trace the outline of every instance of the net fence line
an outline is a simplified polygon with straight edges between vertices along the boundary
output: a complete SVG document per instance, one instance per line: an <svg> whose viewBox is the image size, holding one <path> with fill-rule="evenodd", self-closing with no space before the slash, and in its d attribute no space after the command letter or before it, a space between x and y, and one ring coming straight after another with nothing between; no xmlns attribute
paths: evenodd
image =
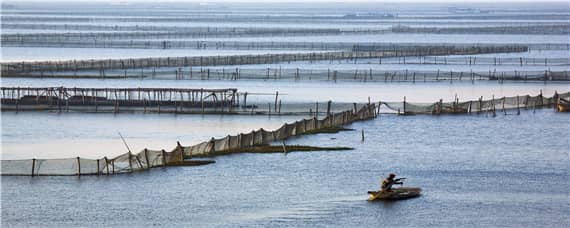
<svg viewBox="0 0 570 228"><path fill-rule="evenodd" d="M304 28L282 27L240 27L222 26L218 27L210 26L176 26L166 25L162 26L156 25L114 25L80 24L63 24L23 23L1 23L1 29L15 29L38 30L54 30L71 31L75 30L84 31L114 31L112 32L123 31L131 32L138 31L144 31L148 32L157 31L190 32L203 34L205 35L210 34L214 35L219 33L226 34L234 34L238 35L250 33L263 35L266 34L298 33L317 34L321 33L326 34L338 34L344 32L360 32L375 31L379 29L350 29L328 28ZM96 33L89 33L86 37L94 36L95 38ZM25 36L30 34L18 34L21 36Z"/></svg>
<svg viewBox="0 0 570 228"><path fill-rule="evenodd" d="M388 14L379 14L357 15L348 14L342 15L276 15L269 17L262 15L250 15L208 12L207 14L195 14L173 15L165 16L161 14L150 17L148 15L126 16L102 17L94 15L69 15L64 17L45 14L40 16L34 15L3 15L1 19L5 22L89 22L172 22L241 22L301 22L305 23L310 22L362 23L369 24L388 22L393 23L398 23L403 20L404 22L412 20L420 21L425 19L440 21L440 20L447 24L449 20L473 19L486 20L490 19L496 20L568 20L569 16L565 14L535 14L515 15L511 14L495 15L457 15L435 16L419 16L415 15L403 16ZM490 20L489 23L494 23Z"/></svg>
<svg viewBox="0 0 570 228"><path fill-rule="evenodd" d="M551 97L544 97L541 91L539 95L533 96L529 95L497 98L493 97L490 99L484 100L482 96L477 100L473 100L462 102L456 97L454 101L450 102L444 102L441 99L433 103L413 103L407 102L405 96L403 102L381 102L380 105L384 105L390 113L396 113L405 115L426 114L436 115L445 114L453 114L490 113L494 116L498 111L506 114L510 111L515 111L519 115L521 109L533 109L554 107L560 104L564 101L568 102L570 99L570 92L562 93L560 94L556 93Z"/></svg>
<svg viewBox="0 0 570 228"><path fill-rule="evenodd" d="M499 66L503 65L524 66L565 66L570 65L570 58L563 57L559 58L545 57L547 58L527 57L497 57L475 56L421 56L419 57L405 57L395 58L373 59L377 61L371 61L361 60L356 62L360 64L364 63L373 64L404 64L437 65L486 65Z"/></svg>
<svg viewBox="0 0 570 228"><path fill-rule="evenodd" d="M444 55L468 55L489 53L523 52L529 50L523 46L512 45L510 46L468 47L427 47L411 49L405 49L393 51L358 51L324 52L298 53L278 54L241 55L219 56L196 56L174 57L140 58L93 60L44 61L26 62L5 62L1 63L2 71L2 75L16 75L21 73L34 72L48 72L67 71L90 70L125 69L156 67L177 67L200 66L236 65L253 64L269 64L282 62L301 61L313 61L368 58L394 57L407 56Z"/></svg>
<svg viewBox="0 0 570 228"><path fill-rule="evenodd" d="M418 27L404 26L400 25L391 27L391 31L395 33L425 33L448 34L542 34L563 35L570 34L570 25L566 24L551 24L547 25L537 25L515 26L499 26L491 27L493 26L475 27Z"/></svg>
<svg viewBox="0 0 570 228"><path fill-rule="evenodd" d="M162 113L187 114L235 114L258 115L309 115L313 116L328 115L332 112L338 112L353 108L353 103L326 101L328 102L281 102L288 95L279 92L271 93L258 93L238 92L235 88L219 89L160 88L93 88L61 87L1 87L0 99L2 111L50 111L67 112L71 111L86 112L116 113L125 112Z"/></svg>
<svg viewBox="0 0 570 228"><path fill-rule="evenodd" d="M322 50L335 51L344 50L367 51L381 51L407 50L430 47L460 47L464 48L473 46L480 47L486 47L515 45L511 43L422 43L365 42L315 42L309 41L305 42L269 41L219 41L197 40L155 40L151 39L143 40L76 40L43 39L33 40L13 39L9 39L2 37L2 45L6 47L47 47L70 48L121 48L144 49L192 49L223 50ZM570 50L570 44L562 43L521 43L516 45L526 47L530 50Z"/></svg>
<svg viewBox="0 0 570 228"><path fill-rule="evenodd" d="M291 123L286 123L276 130L268 131L261 129L232 136L230 135L220 139L213 138L207 141L191 146L182 146L179 142L175 148L169 151L164 150L153 150L145 149L135 154L128 152L113 158L89 159L84 158L50 159L2 160L1 165L1 175L44 176L105 175L125 173L147 170L151 168L182 164L185 159L190 159L194 157L201 157L214 156L218 154L247 151L248 148L264 145L309 133L323 129L345 125L355 122L377 117L376 105L370 104L361 104L359 109L355 103L354 109L328 115L323 119L304 119Z"/></svg>
<svg viewBox="0 0 570 228"><path fill-rule="evenodd" d="M401 25L393 25L388 28L357 28L349 29L327 28L296 28L242 27L224 27L202 26L170 26L128 25L106 25L84 24L54 24L32 23L2 23L2 29L13 29L67 31L66 37L62 35L54 38L63 38L77 36L69 34L70 31L82 31L85 35L83 38L105 38L105 33L102 37L94 33L85 34L87 31L96 31L99 33L103 31L124 32L131 32L140 31L153 32L158 31L162 32L167 31L187 33L190 32L204 37L208 36L233 35L259 35L257 36L294 34L300 35L335 34L366 33L428 33L451 34L569 34L570 25L553 23L549 24L537 24L501 26L491 25L472 27L416 27ZM40 34L26 33L17 35L23 39L38 39L36 38L31 38ZM113 38L125 39L122 36L113 36ZM43 32L41 34L46 34L51 37L53 35ZM133 36L127 36L129 39Z"/></svg>
<svg viewBox="0 0 570 228"><path fill-rule="evenodd" d="M202 113L214 111L219 112L231 112L233 108L239 106L239 97L237 89L233 88L220 89L156 88L100 88L36 87L2 87L0 96L3 111L13 110L18 111L43 110L70 111L105 112L135 111L156 112L171 112L174 106L174 113Z"/></svg>
<svg viewBox="0 0 570 228"><path fill-rule="evenodd" d="M342 69L320 68L313 68L269 67L265 68L241 67L167 67L136 69L129 69L91 70L48 72L33 72L3 75L3 77L57 78L113 79L168 80L262 80L266 81L289 80L294 81L311 80L341 82L345 81L368 82L403 82L466 81L495 80L499 82L508 81L570 81L569 71L533 70L516 70L500 71L494 70L484 71L472 70L468 71L438 70L385 70L370 68L366 69L354 64ZM335 62L331 60L331 65Z"/></svg>
<svg viewBox="0 0 570 228"><path fill-rule="evenodd" d="M84 12L69 12L54 14L46 12L33 12L34 16L25 15L20 12L16 14L5 11L2 18L2 24L39 24L52 25L52 24L77 25L69 22L80 22L93 24L97 26L96 21L79 21L72 17L71 21L60 20L65 17L58 17L55 15L64 16L71 16L75 15L84 16L94 16L101 15L101 11L94 13L87 14ZM420 18L414 18L418 20L387 20L365 21L360 20L346 21L337 21L339 24L352 25L358 26L363 25L367 27L372 26L378 26L385 27L402 25L421 26L427 27L432 26L442 27L443 26L465 26L467 23L457 20L423 20ZM566 22L540 21L484 21L476 20L469 22L469 25L476 25L479 27L493 27L508 26L519 27L526 26L543 25L547 26L552 25L564 25ZM132 15L135 16L142 16L146 17L150 16L164 16L164 12L156 13L153 14L146 10L143 15ZM108 23L103 21L101 24L107 24L113 26L118 25L123 23ZM115 16L116 12L106 14L109 15ZM35 19L38 14L41 19ZM323 21L327 24L331 21ZM217 12L209 12L208 13L214 14ZM58 22L56 23L47 23L45 22ZM56 20L51 20L53 18Z"/></svg>
<svg viewBox="0 0 570 228"><path fill-rule="evenodd" d="M570 50L570 43L420 43L422 42L414 43L392 43L370 42L361 42L352 44L354 45L353 50L360 51L369 50L367 51L376 50L384 50L389 49L395 47L411 47L409 48L418 47L441 46L452 46L458 47L479 46L483 47L496 46L503 46L514 45L526 47L529 50Z"/></svg>
<svg viewBox="0 0 570 228"><path fill-rule="evenodd" d="M119 40L145 40L168 39L199 38L228 37L234 38L245 37L270 37L274 36L278 37L295 36L317 36L336 35L389 33L391 31L384 29L361 29L355 30L325 29L281 29L277 28L269 29L244 29L234 28L233 30L213 29L210 31L197 28L175 30L170 28L165 31L158 30L154 27L155 30L139 31L128 31L122 30L99 32L55 32L48 33L44 32L40 33L18 33L4 34L1 39L3 43L36 43L50 43L46 41L69 42L79 42L84 41L91 42L95 42Z"/></svg>

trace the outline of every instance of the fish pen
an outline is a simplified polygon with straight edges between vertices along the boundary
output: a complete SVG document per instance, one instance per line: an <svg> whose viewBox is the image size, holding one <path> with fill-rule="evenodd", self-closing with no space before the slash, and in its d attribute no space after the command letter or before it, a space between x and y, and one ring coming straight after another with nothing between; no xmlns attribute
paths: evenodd
<svg viewBox="0 0 570 228"><path fill-rule="evenodd" d="M198 162L202 160L191 160L196 157L209 157L223 154L245 152L254 147L283 141L289 138L299 136L323 129L342 126L358 121L368 120L377 116L377 110L375 104L368 104L354 105L354 109L346 110L342 112L332 113L321 119L316 118L304 119L291 123L286 123L276 130L270 131L262 129L236 135L229 135L220 139L211 138L210 140L191 146L183 146L179 143L171 151L145 149L135 154L130 151L114 158L89 159L80 157L64 159L38 159L14 160L2 160L1 171L0 175L7 176L71 176L94 175L107 175L128 173L147 170L153 168L180 165L191 161Z"/></svg>
<svg viewBox="0 0 570 228"><path fill-rule="evenodd" d="M138 39L124 40L118 39L114 40L93 38L89 39L85 38L76 40L46 39L41 36L37 39L31 40L24 38L25 34L18 35L12 34L6 34L1 37L2 45L8 47L42 47L75 48L118 48L151 49L210 49L217 50L221 49L228 50L328 50L381 51L411 50L421 48L426 48L455 47L459 48L480 47L486 48L501 47L513 47L526 48L522 51L531 50L570 50L570 44L565 43L561 44L552 44L548 43L540 44L531 43L511 44L502 44L498 43L480 44L458 43L400 43L378 42L324 42L302 41L293 42L283 41L218 41L198 40L174 40Z"/></svg>
<svg viewBox="0 0 570 228"><path fill-rule="evenodd" d="M373 34L390 32L387 30L374 29L352 30L328 29L290 29L286 28L282 29L275 28L270 30L256 29L234 29L230 30L221 30L213 29L211 30L191 29L160 31L117 31L95 32L76 32L54 33L28 33L4 34L2 38L2 42L11 42L32 43L36 42L43 43L47 41L67 42L86 41L97 42L111 40L141 40L164 39L202 38L223 37L272 37L295 36L337 35L358 34Z"/></svg>
<svg viewBox="0 0 570 228"><path fill-rule="evenodd" d="M472 70L468 71L437 70L388 70L373 68L364 68L357 65L340 68L299 68L283 66L255 67L165 67L138 69L115 69L94 71L92 70L51 72L31 72L24 74L7 74L2 77L52 78L112 79L166 80L228 80L232 81L243 80L252 80L275 81L279 80L302 81L361 82L410 82L414 83L447 81L451 83L455 81L496 81L500 83L507 81L570 81L570 75L568 71L534 70L517 70L499 71L495 70L483 71ZM385 64L384 60L379 60Z"/></svg>
<svg viewBox="0 0 570 228"><path fill-rule="evenodd" d="M137 31L154 32L172 32L193 33L205 35L234 35L239 36L253 34L262 36L265 35L281 35L290 34L303 35L308 34L312 35L325 34L342 34L345 32L373 32L377 30L369 29L348 29L326 28L285 28L253 27L224 27L202 26L174 26L136 25L111 25L89 24L42 24L36 23L32 24L22 23L13 23L9 24L2 24L0 28L7 29L15 29L38 30L47 31L45 30L78 31L92 31L133 32ZM33 34L28 33L24 34L8 34L13 37L21 37L21 39L29 38L31 40L42 40L35 38L40 34ZM81 33L87 35L80 38L98 38L97 33ZM138 34L139 38L143 39L154 38L154 35L150 34L146 37L142 34ZM66 37L75 39L79 36L74 33L67 33ZM124 35L108 36L113 38L125 39ZM50 33L49 36L56 36L56 33ZM102 36L107 36L109 35L102 32Z"/></svg>
<svg viewBox="0 0 570 228"><path fill-rule="evenodd" d="M485 99L481 97L477 100L472 100L460 102L458 96L451 102L445 102L441 99L433 103L409 103L404 96L403 102L381 102L381 105L384 105L390 113L396 113L402 115L428 114L432 115L451 114L488 114L495 116L499 113L508 114L513 111L520 115L521 109L529 110L534 110L542 108L555 108L560 102L560 100L570 100L570 92L559 94L557 92L551 97L545 97L541 93L535 96L530 95L507 97L496 97L492 96L491 99Z"/></svg>
<svg viewBox="0 0 570 228"><path fill-rule="evenodd" d="M557 35L566 35L570 34L570 24L553 24L547 25L543 24L543 25L510 26L492 26L470 27L418 27L402 26L400 25L391 27L390 31L396 33L425 33L448 34L538 34L542 35L546 34Z"/></svg>
<svg viewBox="0 0 570 228"><path fill-rule="evenodd" d="M319 61L328 60L373 58L411 56L444 55L468 55L490 53L524 52L528 48L521 46L503 46L481 47L451 47L419 47L408 49L399 49L379 51L357 51L301 53L281 54L243 55L221 56L162 57L158 58L136 58L124 59L90 60L48 61L26 62L15 62L1 63L2 72L2 76L24 76L31 72L50 73L62 71L70 71L75 72L83 70L94 70L103 71L111 69L137 69L165 67L211 66L224 65L268 64L297 61Z"/></svg>
<svg viewBox="0 0 570 228"><path fill-rule="evenodd" d="M514 14L508 15L449 15L425 16L419 17L415 15L388 15L380 14L358 15L307 15L303 16L295 15L273 15L271 18L264 15L247 15L227 13L213 13L207 10L208 14L176 14L168 16L161 15L157 15L150 17L148 15L122 16L107 17L75 15L65 17L49 15L33 16L24 15L22 16L16 16L6 15L1 17L2 21L9 22L83 22L163 22L223 22L227 21L238 22L296 22L300 23L317 22L335 22L339 23L343 22L378 23L384 21L392 23L397 23L400 21L416 21L419 19L426 19L446 22L450 20L479 19L484 18L498 20L534 20L538 19L559 20L568 20L570 17L566 14L536 14L518 15ZM360 22L362 19L370 21Z"/></svg>
<svg viewBox="0 0 570 228"><path fill-rule="evenodd" d="M349 109L354 106L354 103L347 103L327 101L303 102L283 102L282 97L288 95L277 92L269 94L265 93L257 93L239 92L235 88L221 89L132 88L83 88L49 87L38 88L24 87L1 87L1 111L23 111L92 112L111 113L132 112L155 113L192 114L234 114L257 115L292 115L321 116Z"/></svg>
<svg viewBox="0 0 570 228"><path fill-rule="evenodd" d="M474 48L479 47L506 47L504 46L518 47L524 49L523 52L534 50L570 50L570 43L515 43L517 44L509 43L482 43L478 44L462 43L389 43L367 42L362 42L358 43L353 43L353 50L356 51L390 50L396 48L400 48L431 47L448 46L461 47L466 48L470 47ZM515 52L521 52L519 51L512 51Z"/></svg>
<svg viewBox="0 0 570 228"><path fill-rule="evenodd" d="M504 66L570 66L570 58L562 57L564 58L556 58L548 57L544 58L530 57L506 57L498 56L500 57L477 56L421 56L417 57L388 58L376 59L360 59L355 62L358 64L405 64L438 65L466 65L470 66L475 65Z"/></svg>
<svg viewBox="0 0 570 228"><path fill-rule="evenodd" d="M77 88L55 87L34 88L10 87L2 87L1 100L2 110L13 110L17 111L30 110L54 110L61 111L80 110L96 112L110 112L131 111L140 110L146 112L164 112L174 108L174 112L179 113L189 112L196 113L203 113L210 110L219 110L219 112L227 112L234 108L239 106L237 89L233 88L223 89L182 89L160 88Z"/></svg>
<svg viewBox="0 0 570 228"><path fill-rule="evenodd" d="M561 99L570 100L570 92L560 94L555 93L553 97L545 97L541 94L534 96L527 95L523 96L495 98L488 100L479 99L474 101L460 102L457 97L453 102L445 102L441 100L431 104L420 104L408 103L404 98L404 102L380 102L378 107L375 103L359 104L354 103L354 108L340 112L327 114L322 120L315 117L285 124L276 130L270 131L262 129L236 135L229 135L220 139L211 138L210 140L191 146L183 146L179 143L171 151L145 149L135 154L128 152L113 158L90 159L86 158L50 159L2 160L1 175L36 176L57 176L110 175L149 170L153 168L179 165L198 157L208 157L232 153L246 152L255 147L283 141L289 138L324 129L346 125L354 122L376 118L381 112L383 106L401 115L428 114L438 115L445 114L461 114L484 113L496 116L497 112L507 114L507 110L516 110L519 115L521 109L533 109L551 107L559 103Z"/></svg>

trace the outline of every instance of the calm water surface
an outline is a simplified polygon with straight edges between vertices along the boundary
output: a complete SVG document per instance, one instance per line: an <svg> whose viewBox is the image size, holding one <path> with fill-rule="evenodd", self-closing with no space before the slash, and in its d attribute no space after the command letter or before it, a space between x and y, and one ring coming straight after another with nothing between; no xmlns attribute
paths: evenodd
<svg viewBox="0 0 570 228"><path fill-rule="evenodd" d="M405 95L409 102L434 102L440 99L447 101L454 100L456 94L460 100L475 100L482 96L486 99L490 99L493 95L497 98L505 96L530 95L538 95L542 89L544 96L552 96L555 91L561 93L570 91L570 84L565 82L550 82L546 84L541 82L513 82L501 84L495 81L477 81L473 85L471 81L453 82L446 81L434 82L419 82L415 83L409 82L360 82L346 81L336 83L332 81L310 80L293 81L289 80L241 80L237 81L223 80L154 80L150 79L136 80L114 79L50 79L28 78L4 78L1 82L2 86L11 87L56 87L121 88L136 87L147 88L210 88L214 89L227 88L238 88L240 92L248 92L248 102L261 103L265 104L274 100L276 91L279 91L279 96L285 104L293 102L311 102L332 100L334 102L367 102L369 97L374 101L401 101Z"/></svg>
<svg viewBox="0 0 570 228"><path fill-rule="evenodd" d="M546 109L537 111L525 110L519 115L504 115L410 116L382 115L378 118L350 125L355 131L307 136L287 140L287 144L326 146L350 146L355 150L278 154L239 154L214 158L217 162L208 166L157 168L149 171L113 176L53 177L1 177L1 227L102 227L176 227L447 227L570 227L570 115ZM93 159L127 152L117 132L121 132L134 152L147 147L153 149L171 149L178 140L184 145L192 145L209 139L263 128L271 130L306 116L215 116L123 113L117 114L34 112L1 112L1 159L89 157ZM326 101L345 102L388 101L401 101L405 95L409 102L451 101L458 94L460 101L495 97L538 94L541 90L545 96L570 90L569 83L517 83L477 82L377 83L308 81L138 80L35 79L3 78L0 85L8 87L60 87L238 88L249 93L248 103L271 103L277 90L284 103ZM421 19L397 19L391 20L312 20L306 23L274 20L245 22L226 20L152 23L142 22L91 21L77 24L174 26L318 28L362 29L386 28L399 24L414 26L492 26L568 23L564 20L498 19L489 20ZM459 43L546 43L569 44L566 35L396 34L389 33L277 37L220 37L208 39L218 41L348 42ZM122 58L277 53L290 53L286 50L207 50L2 47L2 61ZM423 197L397 202L366 202L367 191L379 189L379 179L391 171L409 179L404 185L424 188ZM365 64L296 62L285 67L340 68L442 70L484 71L494 70L495 66L391 64L375 65L375 61ZM447 15L447 5L428 9L413 4L412 11L399 11L383 5L378 8L362 8L362 12L377 11L422 16ZM531 51L523 53L485 54L478 57L499 57L568 58L568 50ZM498 70L568 70L568 64L559 66L497 66ZM524 12L558 12L563 9L540 11L549 4L529 4ZM323 7L319 5L303 12L288 8L289 13L312 15ZM125 10L108 11L101 17L120 16ZM89 12L99 15L99 10L77 10L76 16ZM149 16L147 10L135 10L128 13ZM67 21L50 22L37 21L28 23L71 24ZM249 13L264 14L269 12L255 8ZM355 9L344 9L333 14L343 15ZM182 38L170 40L205 40L201 38ZM361 142L360 129L365 131L365 141ZM269 65L243 66L263 69ZM4 33L31 32L16 29ZM25 23L13 20L6 23ZM505 10L519 9L520 5Z"/></svg>
<svg viewBox="0 0 570 228"><path fill-rule="evenodd" d="M228 226L305 226L368 227L389 226L484 227L497 226L520 227L568 227L570 208L568 201L570 194L569 176L570 120L568 115L549 110L524 111L519 115L500 115L495 118L484 115L456 116L400 116L384 115L377 119L353 124L351 128L365 130L366 140L360 143L360 131L308 136L287 141L291 144L332 145L352 146L356 150L348 151L277 154L243 154L214 158L218 163L200 167L176 167L108 177L2 177L2 225L67 227L65 226L196 226L205 227ZM377 189L380 176L392 171L409 178L405 185L422 187L425 193L420 198L389 203L371 203L366 201L366 191Z"/></svg>
<svg viewBox="0 0 570 228"><path fill-rule="evenodd" d="M136 153L146 148L151 149L164 149L168 151L175 147L177 141L186 146L197 144L208 140L212 137L222 138L228 135L236 135L240 133L245 133L262 128L269 130L278 129L284 122L294 122L303 116L267 116L231 115L220 116L212 115L181 115L137 114L123 113L115 115L108 113L75 113L39 112L2 112L2 151L1 155L2 159L61 158L81 157L98 159L105 156L112 157L128 152L119 135L121 133L132 151Z"/></svg>

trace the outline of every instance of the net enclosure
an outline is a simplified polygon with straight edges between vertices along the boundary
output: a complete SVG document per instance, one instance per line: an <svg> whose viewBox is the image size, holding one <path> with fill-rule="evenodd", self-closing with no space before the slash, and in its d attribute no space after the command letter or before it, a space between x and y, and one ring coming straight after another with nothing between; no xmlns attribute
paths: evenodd
<svg viewBox="0 0 570 228"><path fill-rule="evenodd" d="M385 105L391 112L396 112L400 114L432 114L436 115L443 114L465 114L474 113L491 112L494 114L498 111L506 113L510 110L514 110L520 113L520 109L532 109L548 107L554 107L560 100L559 98L566 100L570 99L570 92L562 93L560 94L556 93L551 97L543 97L542 92L535 96L526 95L524 96L502 97L498 98L493 97L485 100L481 97L477 100L473 100L462 102L456 97L454 101L450 102L444 102L440 100L433 103L411 103L406 101L404 97L404 102L381 102L381 105Z"/></svg>
<svg viewBox="0 0 570 228"><path fill-rule="evenodd" d="M182 146L179 142L175 148L169 151L164 150L153 150L145 149L136 154L128 152L113 158L87 159L83 158L49 159L5 160L1 160L1 175L44 176L105 175L127 173L146 170L156 167L161 167L179 164L193 157L202 157L215 156L219 154L233 152L242 152L254 146L264 145L319 130L349 124L356 121L366 120L376 117L377 113L376 104L367 104L355 105L354 109L331 114L322 119L313 118L300 120L293 123L286 123L276 130L270 131L262 129L236 135L229 135L220 139L211 138L211 140L190 146Z"/></svg>

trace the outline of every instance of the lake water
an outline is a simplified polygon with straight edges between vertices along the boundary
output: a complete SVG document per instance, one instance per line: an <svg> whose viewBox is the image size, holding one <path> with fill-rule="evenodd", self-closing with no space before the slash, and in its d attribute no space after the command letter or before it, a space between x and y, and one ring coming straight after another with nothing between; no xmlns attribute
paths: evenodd
<svg viewBox="0 0 570 228"><path fill-rule="evenodd" d="M357 130L365 129L366 139L360 143L360 131L354 131L310 136L289 140L287 144L332 145L351 146L356 150L279 154L243 154L214 158L217 162L209 166L160 168L145 172L114 176L56 177L2 177L2 225L17 224L24 226L197 226L202 227L231 226L304 226L367 227L390 226L423 227L482 227L501 226L524 227L565 227L570 226L568 200L570 186L568 181L570 136L570 118L566 115L547 110L524 111L519 115L500 115L494 118L483 115L457 116L397 116L389 115L348 126ZM423 187L423 195L419 198L395 202L366 202L366 191L377 189L379 177L393 171L409 180L404 185Z"/></svg>
<svg viewBox="0 0 570 228"><path fill-rule="evenodd" d="M490 99L493 95L497 97L509 96L538 95L542 89L544 96L552 96L555 91L561 93L570 91L570 85L565 82L512 82L501 84L495 81L477 81L473 85L471 81L451 82L447 81L433 82L351 82L340 82L315 80L311 81L267 80L240 80L236 81L222 80L158 80L92 79L50 79L28 78L5 78L1 81L3 86L12 87L57 87L118 88L138 87L145 88L209 88L213 89L224 88L238 88L240 92L248 92L248 102L259 103L275 100L275 92L279 90L279 95L284 103L293 102L311 102L331 100L337 102L367 102L369 97L374 101L401 101L405 95L409 102L434 102L440 99L447 101L454 100L456 94L462 100L475 100L482 96L486 99Z"/></svg>
<svg viewBox="0 0 570 228"><path fill-rule="evenodd" d="M110 59L133 58L146 58L169 57L211 56L217 56L261 54L297 53L308 52L306 51L278 50L207 50L185 49L122 49L100 48L45 48L7 47L3 47L1 51L2 55L1 60L5 62L36 61L58 61L84 59Z"/></svg>
<svg viewBox="0 0 570 228"><path fill-rule="evenodd" d="M253 227L570 227L570 115L549 109L522 110L520 115L487 115L400 116L384 114L375 119L349 125L354 131L306 136L290 139L285 143L318 146L349 146L355 150L264 154L238 154L213 158L217 163L204 166L157 168L143 172L109 176L62 177L58 176L30 177L1 176L1 227ZM214 4L173 3L156 5L141 3L125 6L93 4L87 7L73 3L44 5L11 2L16 8L3 7L1 24L51 24L123 26L176 26L294 28L383 29L396 25L423 27L454 27L564 25L569 11L566 3L476 4L453 4L460 7L489 9L491 18L474 17L482 14L461 15L450 12L447 4L319 4L256 6L241 4L226 7ZM114 157L127 151L117 132L121 132L133 153L145 149L173 149L177 140L184 146L262 128L270 130L309 116L190 115L126 113L36 112L19 112L3 111L1 115L1 159L67 158L80 156L86 158ZM0 78L1 87L176 88L238 88L240 92L249 92L248 104L266 104L274 102L276 90L285 105L332 101L337 103L377 101L399 102L406 96L407 102L430 103L442 99L446 102L458 97L460 101L495 98L542 93L546 96L570 91L569 82L506 82L502 84L495 81L385 82L371 82L308 80L237 80L97 79ZM148 38L153 41L184 40L267 42L320 42L337 43L376 42L380 43L487 44L491 43L532 44L570 44L568 35L484 34L351 34L340 35L258 36L168 39ZM307 52L312 50L237 50L66 48L24 47L13 44L1 49L2 62L19 61L166 57ZM556 66L376 64L378 59L363 59L356 63L340 61L297 62L266 65L241 65L242 69L288 68L353 70L357 69L443 71L569 71L568 63ZM419 198L394 202L366 202L367 191L379 189L379 179L391 172L408 178L404 185L422 187L423 195ZM479 58L569 58L569 50L532 50L522 53L496 53L475 55ZM392 19L325 19L353 14L380 13L392 13L399 17ZM84 30L44 30L39 25L38 29L3 29L1 34L38 33L97 32ZM160 18L179 18L174 21L147 21ZM82 37L81 41L87 43L100 41ZM361 142L361 130L365 131L365 140ZM536 18L539 13L552 18ZM472 16L459 20L452 17ZM175 68L162 68L167 73Z"/></svg>

